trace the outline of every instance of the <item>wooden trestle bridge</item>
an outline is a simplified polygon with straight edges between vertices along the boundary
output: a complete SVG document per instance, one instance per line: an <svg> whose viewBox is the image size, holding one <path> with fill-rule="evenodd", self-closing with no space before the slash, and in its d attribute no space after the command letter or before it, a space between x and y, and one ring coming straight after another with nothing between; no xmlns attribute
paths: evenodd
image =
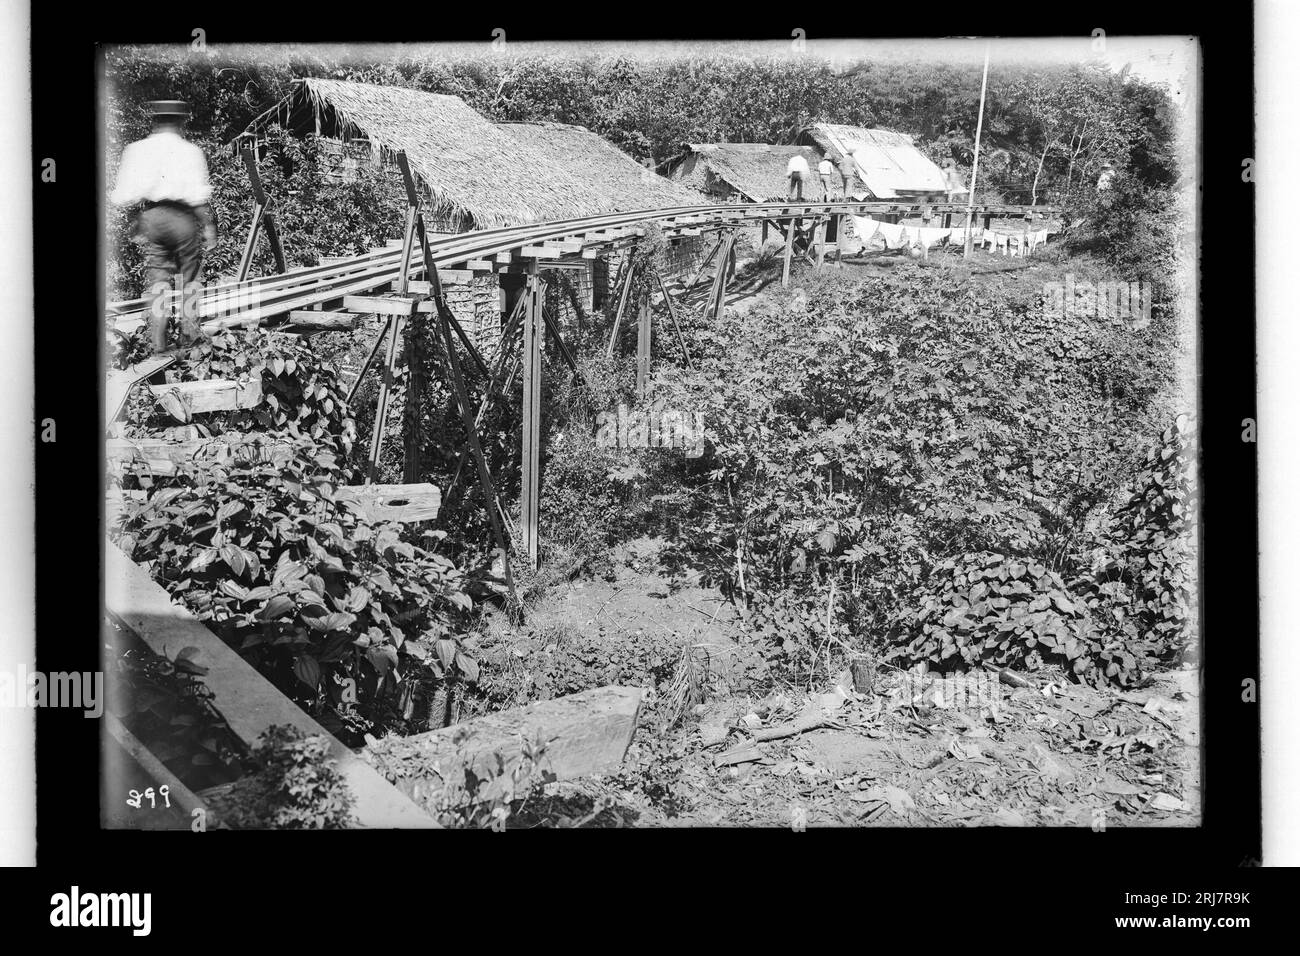
<svg viewBox="0 0 1300 956"><path fill-rule="evenodd" d="M825 254L828 225L834 220L841 253L845 216L871 216L888 221L920 216L927 225L963 223L969 207L962 203L833 199L828 201L693 205L569 219L433 237L428 234L415 183L404 153L396 155L407 193L406 224L402 240L360 256L322 260L320 265L247 278L259 231L265 231L278 264L284 261L271 209L250 156L245 156L253 186L254 213L237 280L211 285L199 293L196 311L205 332L262 324L297 333L358 328L363 314L384 316L385 326L358 375L357 383L387 348L365 485L375 478L397 345L403 322L430 315L444 344L448 373L469 438L468 454L478 471L510 590L514 592L501 510L476 430L510 360L507 385L522 365L523 397L522 538L528 561L537 563L541 339L550 333L567 363L575 364L550 315L544 313L543 270L568 268L638 243L654 224L667 241L711 234L712 248L682 292L689 292L711 261L718 263L706 308L715 318L721 311L734 261L735 232L741 227L773 227L785 238L782 283L788 284L792 259L799 257L820 268ZM505 323L492 369L447 305L442 284L492 272L524 275L524 288ZM418 442L407 439L405 485L354 491L381 511L384 498L421 501L426 515L439 490L419 484ZM105 423L119 416L128 390L149 378L157 381L174 357L149 358L130 371L110 373ZM260 402L260 388L240 389L233 383L196 382L188 399L193 412ZM139 442L110 440L109 457L175 462L195 453L202 441L183 442L175 447L142 449ZM975 203L973 213L986 229L993 218L1020 218L1030 224L1055 212L1052 207ZM128 333L144 324L153 301L143 298L109 304L118 331ZM650 366L650 311L647 298L640 307L637 369L638 389L643 393ZM488 378L487 394L476 408L470 404L461 365L461 353ZM628 268L617 282L617 309L608 349L612 355L634 277ZM673 299L663 277L655 276L675 326ZM387 508L386 516L401 515L401 509ZM175 387L157 384L156 394Z"/></svg>

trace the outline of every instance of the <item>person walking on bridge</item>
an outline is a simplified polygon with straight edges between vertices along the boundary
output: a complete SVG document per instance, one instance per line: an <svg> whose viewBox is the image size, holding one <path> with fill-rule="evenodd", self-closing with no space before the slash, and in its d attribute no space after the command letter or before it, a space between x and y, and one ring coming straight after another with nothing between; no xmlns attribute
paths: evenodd
<svg viewBox="0 0 1300 956"><path fill-rule="evenodd" d="M218 234L209 204L211 190L204 151L184 138L183 127L190 114L187 103L173 100L149 103L154 129L148 137L125 147L115 188L110 197L112 204L136 209L136 239L145 255L145 295L154 298L149 319L151 342L155 355L168 350L167 326L172 298L160 299L163 295L198 281L204 252L214 248ZM181 304L181 347L193 345L203 337L194 307Z"/></svg>
<svg viewBox="0 0 1300 956"><path fill-rule="evenodd" d="M824 199L828 202L831 198L831 179L835 169L829 158L823 157L819 164L818 169L819 174L823 187Z"/></svg>
<svg viewBox="0 0 1300 956"><path fill-rule="evenodd" d="M788 187L788 200L803 200L803 183L809 178L810 170L806 159L800 154L796 153L790 159L787 165Z"/></svg>
<svg viewBox="0 0 1300 956"><path fill-rule="evenodd" d="M855 172L855 159L851 153L846 152L838 159L838 165L841 177L843 181L843 195L846 199L851 196Z"/></svg>

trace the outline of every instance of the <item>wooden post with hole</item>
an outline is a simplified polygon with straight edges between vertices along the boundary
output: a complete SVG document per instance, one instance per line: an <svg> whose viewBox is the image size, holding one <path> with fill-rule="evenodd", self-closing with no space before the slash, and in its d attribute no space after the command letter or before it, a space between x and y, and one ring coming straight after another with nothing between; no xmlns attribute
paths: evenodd
<svg viewBox="0 0 1300 956"><path fill-rule="evenodd" d="M845 232L848 219L846 215L841 214L836 217L836 245L837 267L843 268L843 262L845 254L846 240Z"/></svg>
<svg viewBox="0 0 1300 956"><path fill-rule="evenodd" d="M825 238L827 226L827 221L825 217L819 217L815 233L814 241L816 246L816 254L815 269L819 270L823 267L825 248Z"/></svg>
<svg viewBox="0 0 1300 956"><path fill-rule="evenodd" d="M521 514L524 549L531 567L536 568L539 556L538 519L542 358L541 351L543 330L542 301L542 285L536 274L536 260L531 263L525 291L527 299L523 319L523 357Z"/></svg>

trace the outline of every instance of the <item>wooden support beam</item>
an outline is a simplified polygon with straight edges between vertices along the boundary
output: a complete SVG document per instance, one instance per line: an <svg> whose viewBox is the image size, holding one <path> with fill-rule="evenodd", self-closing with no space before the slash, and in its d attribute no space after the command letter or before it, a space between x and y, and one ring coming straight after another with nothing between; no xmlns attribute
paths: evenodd
<svg viewBox="0 0 1300 956"><path fill-rule="evenodd" d="M563 340L557 325L548 311L544 307L542 313L547 331L551 336L567 365L580 381L585 381L572 354Z"/></svg>
<svg viewBox="0 0 1300 956"><path fill-rule="evenodd" d="M349 387L345 400L350 406L361 382L372 364L378 352L383 345L392 328L394 321L393 317L388 317L379 335L371 348L356 377Z"/></svg>
<svg viewBox="0 0 1300 956"><path fill-rule="evenodd" d="M535 276L529 276L525 291L527 298L523 320L523 379L521 457L521 517L525 551L531 567L536 568L539 556L538 530L540 459L541 382L542 376L541 343L543 331L542 283Z"/></svg>
<svg viewBox="0 0 1300 956"><path fill-rule="evenodd" d="M441 491L433 484L416 482L403 484L373 484L358 486L344 486L336 489L336 498L356 501L371 522L390 521L409 523L433 520L437 518L442 502Z"/></svg>
<svg viewBox="0 0 1300 956"><path fill-rule="evenodd" d="M825 245L825 238L827 223L826 217L819 217L815 230L814 243L816 251L816 259L814 267L816 270L820 270L824 261Z"/></svg>
<svg viewBox="0 0 1300 956"><path fill-rule="evenodd" d="M788 287L789 283L791 267L791 263L794 241L796 219L791 217L789 221L783 258L782 275L781 283L783 287Z"/></svg>
<svg viewBox="0 0 1300 956"><path fill-rule="evenodd" d="M387 349L378 396L367 463L367 469L365 481L367 485L373 483L378 475L378 464L387 423L388 405L389 394L393 385L397 352L397 343L400 336L402 321L401 316L393 316L386 327L392 331L387 343ZM408 307L414 304L413 300L408 300Z"/></svg>
<svg viewBox="0 0 1300 956"><path fill-rule="evenodd" d="M713 246L697 268L693 276L686 284L683 290L683 293L689 292L694 286L706 268L720 250L725 237L720 234L718 240Z"/></svg>
<svg viewBox="0 0 1300 956"><path fill-rule="evenodd" d="M234 734L251 748L272 725L288 725L307 735L323 737L330 742L329 755L354 798L354 816L360 827L387 828L437 827L437 823L379 775L376 770L330 734L183 607L172 602L170 595L113 543L105 543L105 582L106 610L110 618L144 642L155 653L173 660L183 648L194 648L189 659L207 669L202 682L213 695L212 702Z"/></svg>
<svg viewBox="0 0 1300 956"><path fill-rule="evenodd" d="M614 318L613 326L607 348L607 358L612 358L616 345L622 317L625 311L633 282L633 271L631 258L624 261L624 273L622 286Z"/></svg>
<svg viewBox="0 0 1300 956"><path fill-rule="evenodd" d="M180 423L187 423L194 414L257 407L263 400L261 377L244 380L210 379L192 382L170 383L150 386L158 405Z"/></svg>
<svg viewBox="0 0 1300 956"><path fill-rule="evenodd" d="M254 209L244 247L239 264L237 268L236 281L242 282L247 279L251 266L252 259L255 252L257 239L260 233L262 221L266 208L264 204L256 203Z"/></svg>
<svg viewBox="0 0 1300 956"><path fill-rule="evenodd" d="M419 806L432 810L502 797L513 784L512 777L518 769L521 786L546 780L566 780L615 770L624 759L636 727L642 692L639 688L608 686L483 716L461 724L407 737L390 736L369 745L362 753L366 760ZM543 750L537 766L527 766L524 746ZM468 775L485 781L474 794L465 790Z"/></svg>
<svg viewBox="0 0 1300 956"><path fill-rule="evenodd" d="M722 317L725 309L725 299L729 274L734 268L734 255L735 235L732 231L727 236L722 254L723 258L723 267L719 269L716 288L716 298L714 299L712 317L716 321Z"/></svg>
<svg viewBox="0 0 1300 956"><path fill-rule="evenodd" d="M846 244L846 240L847 216L842 214L836 217L836 259L838 268L843 268L843 262L845 254Z"/></svg>
<svg viewBox="0 0 1300 956"><path fill-rule="evenodd" d="M426 274L433 282L432 292L437 308L438 322L444 345L444 353L451 375L453 389L467 434L471 452L476 462L485 499L485 506L498 546L510 599L519 602L510 566L509 550L501 519L501 510L489 469L478 438L476 424L470 406L458 355L452 337L453 324L467 351L479 364L486 376L487 370L482 359L450 312L434 262L422 211L418 211L416 221L416 230ZM403 176L408 196L414 195L414 182L404 150L396 154L396 161Z"/></svg>
<svg viewBox="0 0 1300 956"><path fill-rule="evenodd" d="M684 337L677 319L672 298L661 275L656 272L655 277L663 295L663 299L685 363L690 370L694 371L694 366L687 348Z"/></svg>
<svg viewBox="0 0 1300 956"><path fill-rule="evenodd" d="M287 263L279 232L277 219L275 213L269 209L263 213L263 227L272 252L278 274L284 274L287 270Z"/></svg>
<svg viewBox="0 0 1300 956"><path fill-rule="evenodd" d="M262 185L254 153L249 149L245 149L240 153L248 173L255 203L254 214L237 274L238 282L247 278L254 252L259 229L264 226L269 244L276 262L277 271L283 274L286 270L286 262L274 214L270 212L270 201Z"/></svg>
<svg viewBox="0 0 1300 956"><path fill-rule="evenodd" d="M652 338L652 328L651 313L648 290L641 293L638 327L638 339L636 377L636 387L639 402L644 403L647 399L651 360Z"/></svg>

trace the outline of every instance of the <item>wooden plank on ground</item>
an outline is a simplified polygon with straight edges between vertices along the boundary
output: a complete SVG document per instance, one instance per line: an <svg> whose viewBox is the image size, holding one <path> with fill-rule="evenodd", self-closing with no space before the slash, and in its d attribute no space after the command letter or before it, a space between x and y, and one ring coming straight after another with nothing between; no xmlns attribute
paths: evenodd
<svg viewBox="0 0 1300 956"><path fill-rule="evenodd" d="M158 374L179 360L177 355L150 356L125 370L115 370L108 373L106 381L105 402L106 428L119 416L132 389L141 382Z"/></svg>
<svg viewBox="0 0 1300 956"><path fill-rule="evenodd" d="M614 770L621 764L634 733L642 695L640 688L607 686L481 717L458 725L406 737L388 737L368 746L362 755L390 781L425 809L458 805L496 797L510 785L512 772L520 768L523 783L546 779L565 780ZM534 747L545 746L535 766L528 766L523 741ZM468 772L488 781L475 793L467 792L466 779Z"/></svg>
<svg viewBox="0 0 1300 956"><path fill-rule="evenodd" d="M296 310L290 312L288 321L282 330L311 331L344 331L355 330L360 325L361 317L359 313L344 311Z"/></svg>
<svg viewBox="0 0 1300 956"><path fill-rule="evenodd" d="M344 486L337 489L335 497L357 501L371 521L417 522L436 519L441 505L441 493L438 487L429 483L407 484L374 484L358 486Z"/></svg>
<svg viewBox="0 0 1300 956"><path fill-rule="evenodd" d="M109 439L106 443L106 459L112 463L122 463L135 460L146 462L156 474L175 474L177 464L188 461L224 461L236 458L282 465L292 457L292 446L288 441L270 439L264 436L227 433L215 437L176 441L149 438L135 439Z"/></svg>
<svg viewBox="0 0 1300 956"><path fill-rule="evenodd" d="M323 736L330 741L330 754L355 799L354 812L359 827L433 828L438 825L403 793L386 782L375 769L336 739L183 607L173 604L167 592L111 542L105 542L105 583L107 612L112 619L144 641L154 652L172 659L186 646L199 649L189 659L208 669L202 681L214 695L213 703L234 733L251 747L271 725L289 725L311 736Z"/></svg>
<svg viewBox="0 0 1300 956"><path fill-rule="evenodd" d="M255 407L263 401L261 376L246 380L210 379L192 382L170 383L150 387L159 405L177 420L183 423L188 421L193 414L249 408Z"/></svg>

